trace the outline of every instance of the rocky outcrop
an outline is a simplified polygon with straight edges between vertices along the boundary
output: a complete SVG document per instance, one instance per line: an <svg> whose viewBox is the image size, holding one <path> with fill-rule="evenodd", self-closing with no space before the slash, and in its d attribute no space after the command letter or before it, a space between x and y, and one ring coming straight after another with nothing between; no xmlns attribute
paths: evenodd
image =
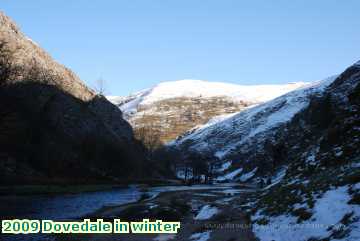
<svg viewBox="0 0 360 241"><path fill-rule="evenodd" d="M141 173L145 158L145 150L142 145L134 139L132 128L122 117L121 111L102 96L97 94L86 86L72 71L54 61L49 55L36 44L21 33L17 26L4 14L0 12L0 144L0 175L1 183L47 182L85 182L102 180L107 181L138 177Z"/></svg>

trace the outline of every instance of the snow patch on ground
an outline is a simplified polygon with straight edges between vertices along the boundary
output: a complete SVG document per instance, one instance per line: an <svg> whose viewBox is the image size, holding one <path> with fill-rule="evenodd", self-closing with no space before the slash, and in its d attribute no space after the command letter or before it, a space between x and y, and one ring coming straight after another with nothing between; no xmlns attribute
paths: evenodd
<svg viewBox="0 0 360 241"><path fill-rule="evenodd" d="M344 186L339 188L327 191L323 196L323 197L318 200L314 208L314 214L312 220L321 223L329 225L333 225L339 223L344 216L346 214L353 211L360 219L360 206L346 204L350 199L348 192L348 186ZM356 240L360 240L360 238Z"/></svg>
<svg viewBox="0 0 360 241"><path fill-rule="evenodd" d="M209 205L204 205L206 206L203 206L197 215L194 219L197 220L205 220L209 219L215 215L219 212L219 209L215 207L213 207Z"/></svg>
<svg viewBox="0 0 360 241"><path fill-rule="evenodd" d="M202 125L198 126L192 129L203 129L208 127L225 120L232 117L233 116L239 113L237 112L233 113L220 115L213 117L206 123Z"/></svg>
<svg viewBox="0 0 360 241"><path fill-rule="evenodd" d="M216 168L216 172L222 172L228 169L228 167L229 169L232 163L232 161L228 161L223 163L222 163L221 167L217 169Z"/></svg>
<svg viewBox="0 0 360 241"><path fill-rule="evenodd" d="M251 171L247 173L242 174L239 178L240 181L245 182L247 181L255 175L258 168L257 167L255 168Z"/></svg>
<svg viewBox="0 0 360 241"><path fill-rule="evenodd" d="M222 176L217 177L216 180L216 181L220 181L231 180L235 178L238 174L242 172L243 169L241 168L236 170L235 170L229 173Z"/></svg>
<svg viewBox="0 0 360 241"><path fill-rule="evenodd" d="M177 235L171 234L162 234L153 239L155 241L167 241L175 239L175 236Z"/></svg>
<svg viewBox="0 0 360 241"><path fill-rule="evenodd" d="M190 240L195 241L205 241L209 240L211 231L207 231L205 232L192 234L190 237Z"/></svg>
<svg viewBox="0 0 360 241"><path fill-rule="evenodd" d="M312 208L313 215L311 219L302 223L297 223L297 217L289 215L282 215L274 217L268 217L269 221L269 225L254 225L253 230L258 238L262 241L270 241L274 240L281 241L289 240L298 241L306 241L312 238L322 239L331 235L332 231L342 228L350 228L350 233L345 238L340 240L353 241L360 240L360 226L359 221L345 226L340 222L345 215L353 212L353 217L360 218L360 207L357 205L353 205L347 204L350 199L348 192L348 186L344 186L327 191L322 197L317 200L313 209ZM255 220L264 216L259 211L251 218Z"/></svg>
<svg viewBox="0 0 360 241"><path fill-rule="evenodd" d="M303 154L305 158L305 162L308 164L312 165L316 165L317 164L316 157L316 156L320 149L319 145L317 145L307 153L305 153Z"/></svg>
<svg viewBox="0 0 360 241"><path fill-rule="evenodd" d="M284 178L286 174L287 168L284 168L279 171L278 171L276 175L274 175L271 179L271 184L265 187L264 189L269 189L271 187L276 185L281 182L283 178Z"/></svg>
<svg viewBox="0 0 360 241"><path fill-rule="evenodd" d="M343 151L341 147L337 147L333 149L335 153L336 158L337 157L340 157L343 153Z"/></svg>

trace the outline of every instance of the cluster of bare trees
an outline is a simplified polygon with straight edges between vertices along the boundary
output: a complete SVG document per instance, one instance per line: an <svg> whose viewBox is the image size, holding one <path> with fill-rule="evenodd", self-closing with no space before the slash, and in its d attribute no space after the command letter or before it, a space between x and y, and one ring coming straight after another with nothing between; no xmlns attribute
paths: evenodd
<svg viewBox="0 0 360 241"><path fill-rule="evenodd" d="M150 153L152 153L163 145L160 139L161 134L159 129L155 127L151 124L148 125L145 125L136 129L135 133L135 137L143 143Z"/></svg>
<svg viewBox="0 0 360 241"><path fill-rule="evenodd" d="M157 124L154 121L151 114L148 114L144 112L142 117L140 118L143 122L139 127L138 125L135 129L135 134L134 132L136 139L137 139L143 143L148 150L150 154L153 154L155 151L163 146L163 144L161 140L161 127Z"/></svg>
<svg viewBox="0 0 360 241"><path fill-rule="evenodd" d="M182 153L178 156L181 156L181 159L176 162L175 172L182 172L183 176L184 183L200 183L202 182L207 183L211 183L214 177L215 173L216 167L219 163L218 158L208 153L203 153L195 151L189 151L186 153Z"/></svg>

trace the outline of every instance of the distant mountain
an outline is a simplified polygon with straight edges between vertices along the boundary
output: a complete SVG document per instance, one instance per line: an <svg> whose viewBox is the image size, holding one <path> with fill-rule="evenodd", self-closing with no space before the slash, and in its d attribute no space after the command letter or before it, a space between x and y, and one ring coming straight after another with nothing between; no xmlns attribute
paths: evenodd
<svg viewBox="0 0 360 241"><path fill-rule="evenodd" d="M136 131L145 128L151 129L159 134L161 142L165 143L174 139L188 130L205 123L215 116L234 113L242 110L247 107L267 101L295 89L307 84L302 82L279 85L240 85L218 82L211 82L199 80L181 80L177 81L163 82L149 89L138 92L126 97L108 96L109 100L120 107L124 114L124 116L132 125Z"/></svg>
<svg viewBox="0 0 360 241"><path fill-rule="evenodd" d="M145 151L142 145L134 139L132 128L122 117L121 111L107 100L90 89L70 70L54 61L45 51L21 32L14 22L4 14L0 13L0 179L1 183L38 183L61 182L88 182L92 180L112 180L137 176L141 170L142 164L145 159Z"/></svg>

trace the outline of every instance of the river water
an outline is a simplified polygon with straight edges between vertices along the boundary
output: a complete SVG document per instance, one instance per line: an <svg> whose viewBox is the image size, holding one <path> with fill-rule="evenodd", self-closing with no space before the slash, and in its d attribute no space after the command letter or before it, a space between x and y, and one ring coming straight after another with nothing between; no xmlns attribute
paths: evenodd
<svg viewBox="0 0 360 241"><path fill-rule="evenodd" d="M1 214L2 217L9 217L21 219L27 218L28 219L53 219L60 220L76 218L83 216L104 206L119 205L137 201L141 194L136 186L129 186L131 187L101 191L72 194L51 195L17 196L0 198Z"/></svg>
<svg viewBox="0 0 360 241"><path fill-rule="evenodd" d="M141 189L136 185L131 185L127 188L118 188L110 190L72 194L48 195L35 195L0 197L0 215L1 219L7 218L10 219L37 219L66 220L80 218L97 210L105 206L116 206L139 201L142 194L146 193L150 198L154 198L161 193L165 192L191 190L212 190L226 193L232 191L237 184L217 184L215 185L172 186L166 186L152 187L145 190ZM9 235L0 237L0 240L51 240L51 237L44 235Z"/></svg>
<svg viewBox="0 0 360 241"><path fill-rule="evenodd" d="M162 192L192 190L197 190L214 189L226 192L232 189L235 184L218 184L216 185L204 185L182 186L165 186L153 187L140 191L137 185L131 185L127 188L118 188L109 190L74 194L48 195L33 195L5 197L0 197L0 217L5 217L21 219L46 219L61 220L78 218L95 211L105 206L114 206L121 205L138 201L143 193L147 193L152 199Z"/></svg>

